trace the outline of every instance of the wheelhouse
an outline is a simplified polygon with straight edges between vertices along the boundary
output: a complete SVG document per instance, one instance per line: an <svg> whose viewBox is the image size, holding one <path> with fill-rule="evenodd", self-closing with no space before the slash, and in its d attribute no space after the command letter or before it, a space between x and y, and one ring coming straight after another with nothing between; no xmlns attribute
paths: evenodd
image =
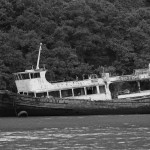
<svg viewBox="0 0 150 150"><path fill-rule="evenodd" d="M14 74L15 80L25 80L29 79L40 78L41 76L40 77L40 72L30 72L26 71L28 72L24 72L16 73Z"/></svg>

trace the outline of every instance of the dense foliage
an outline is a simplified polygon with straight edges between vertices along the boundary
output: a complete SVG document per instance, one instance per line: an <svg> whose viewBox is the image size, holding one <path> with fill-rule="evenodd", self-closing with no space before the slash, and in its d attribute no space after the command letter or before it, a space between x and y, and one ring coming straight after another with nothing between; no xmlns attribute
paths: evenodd
<svg viewBox="0 0 150 150"><path fill-rule="evenodd" d="M72 80L77 76L81 78L83 74L95 73L99 74L104 70L109 72L114 75L119 74L128 74L132 73L133 69L147 67L150 60L150 0L135 0L137 1L129 0L1 0L0 3L0 89L4 89L15 90L15 87L12 73L22 71L26 69L30 69L32 65L35 67L39 48L39 42L43 43L40 65L45 64L48 70L47 77L50 80L63 80L61 79Z"/></svg>

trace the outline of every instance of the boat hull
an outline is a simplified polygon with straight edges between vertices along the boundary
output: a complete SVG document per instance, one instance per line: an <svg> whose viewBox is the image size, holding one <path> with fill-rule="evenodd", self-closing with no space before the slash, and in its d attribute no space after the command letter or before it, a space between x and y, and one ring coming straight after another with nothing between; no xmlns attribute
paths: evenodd
<svg viewBox="0 0 150 150"><path fill-rule="evenodd" d="M150 97L144 97L136 98L129 100L123 100L95 101L84 100L68 99L57 99L52 97L50 98L35 98L23 95L21 95L7 91L1 91L0 94L0 116L30 116L60 116L81 115L107 115L128 114L150 114Z"/></svg>
<svg viewBox="0 0 150 150"><path fill-rule="evenodd" d="M18 113L22 111L26 111L28 114L28 116L70 116L87 115L116 115L139 114L150 114L150 108L146 109L144 108L146 107L136 109L134 108L129 108L121 109L123 108L113 109L103 108L97 109L93 108L89 109L80 109L76 108L72 109L64 108L65 109L57 108L39 108L31 107L27 106L29 107L20 107L20 109L18 109Z"/></svg>

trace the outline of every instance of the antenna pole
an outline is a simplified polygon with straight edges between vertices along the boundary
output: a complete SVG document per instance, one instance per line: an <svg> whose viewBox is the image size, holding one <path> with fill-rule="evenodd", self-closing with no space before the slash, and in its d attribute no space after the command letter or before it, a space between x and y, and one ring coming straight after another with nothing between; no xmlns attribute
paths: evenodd
<svg viewBox="0 0 150 150"><path fill-rule="evenodd" d="M42 48L42 43L40 43L39 51L37 63L36 70L40 68L39 67L40 56Z"/></svg>

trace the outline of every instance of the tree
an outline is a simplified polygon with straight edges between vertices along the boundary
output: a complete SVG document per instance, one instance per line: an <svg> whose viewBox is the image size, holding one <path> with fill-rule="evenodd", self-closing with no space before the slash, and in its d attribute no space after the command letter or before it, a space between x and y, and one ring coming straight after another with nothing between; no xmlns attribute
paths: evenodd
<svg viewBox="0 0 150 150"><path fill-rule="evenodd" d="M87 65L89 64L80 63L78 59L76 53L75 55L75 50L70 48L66 48L58 47L59 48L52 49L49 53L45 61L47 63L48 71L49 69L49 74L47 76L48 79L51 80L72 80L76 78L77 75L81 80L83 74L87 74L91 73L91 66Z"/></svg>

